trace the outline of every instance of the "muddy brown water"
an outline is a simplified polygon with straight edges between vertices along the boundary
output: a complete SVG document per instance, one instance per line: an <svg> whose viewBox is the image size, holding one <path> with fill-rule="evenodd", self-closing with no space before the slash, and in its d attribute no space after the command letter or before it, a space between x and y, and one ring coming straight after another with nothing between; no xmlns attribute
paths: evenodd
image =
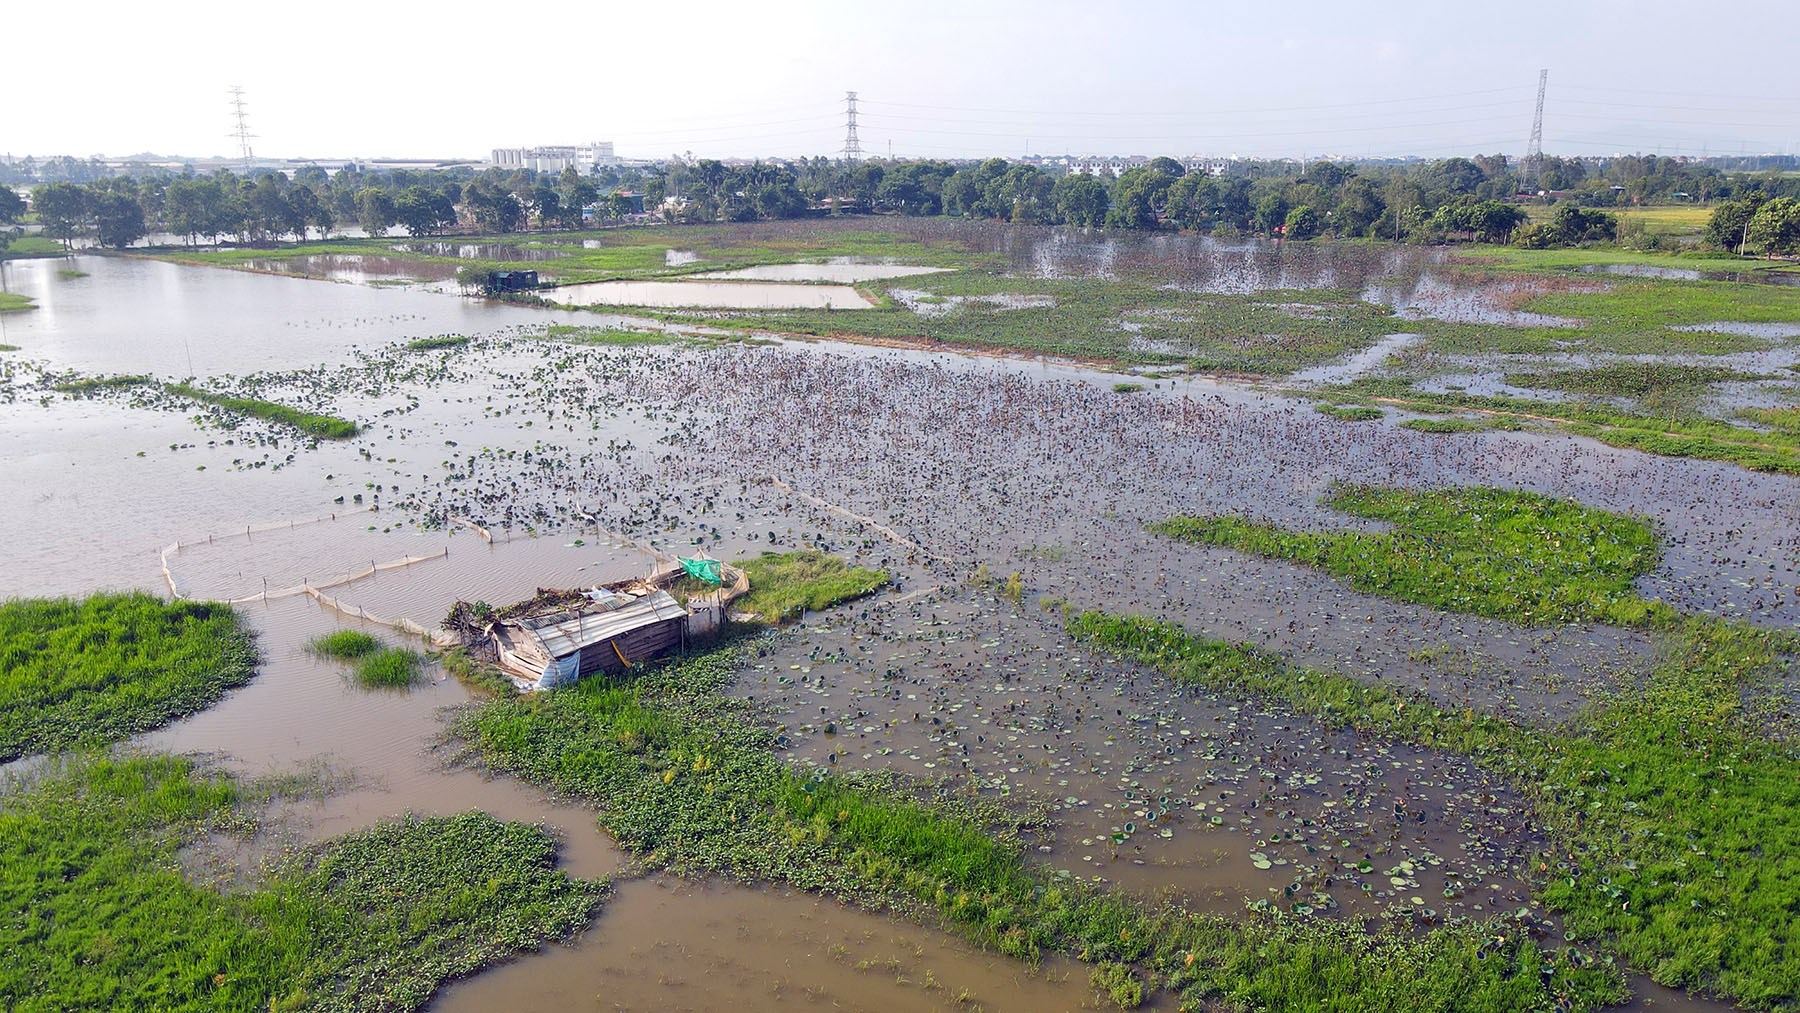
<svg viewBox="0 0 1800 1013"><path fill-rule="evenodd" d="M716 882L696 883L654 876L621 884L578 946L553 948L448 987L431 1009L451 1013L504 1009L542 1013L584 1010L713 1010L725 1008L771 1012L801 1009L925 1011L964 1009L1010 1010L1100 1008L1088 984L1087 969L1064 959L1050 958L1037 968L898 921L868 914L827 899L781 890L755 890Z"/></svg>
<svg viewBox="0 0 1800 1013"><path fill-rule="evenodd" d="M1523 628L1384 602L1298 566L1167 544L1140 527L1173 512L1239 511L1307 526L1351 525L1317 503L1332 482L1488 483L1542 490L1652 517L1670 548L1643 590L1694 607L1776 624L1800 621L1800 498L1795 480L1523 433L1443 440L1381 424L1348 425L1254 391L1192 379L1116 394L1115 376L1057 363L964 359L854 346L575 348L518 336L521 324L593 317L485 306L442 296L104 258L83 289L34 273L46 309L6 325L19 357L85 371L185 375L188 346L204 379L226 388L254 370L315 368L271 378L267 389L364 421L364 436L315 445L253 420L231 430L198 428L181 405L27 394L0 406L0 463L14 489L14 536L0 547L8 594L81 593L97 587L163 587L162 550L183 593L239 597L409 556L421 561L329 589L355 608L430 624L459 596L509 602L540 585L595 583L641 570L647 559L609 534L722 555L816 544L895 571L900 586L882 599L809 620L745 670L739 690L769 706L796 762L893 768L1052 809L1055 828L1029 854L1050 869L1228 912L1255 900L1367 913L1398 905L1447 915L1529 907L1520 868L1539 838L1507 789L1460 759L1355 740L1292 716L1176 690L1159 677L1070 643L1038 598L1161 615L1212 635L1251 640L1318 666L1421 688L1444 701L1544 721L1566 715L1643 661L1647 645L1615 630ZM769 1006L814 992L852 1005L933 1007L944 993L915 987L927 971L992 1008L1076 1006L1086 981L1042 983L1012 963L962 949L946 934L771 891L657 881L629 883L579 945L475 978L443 1001L514 1005L618 995L622 1003ZM344 773L348 788L302 809L310 840L402 813L483 809L556 828L571 872L605 876L625 863L588 814L518 783L447 768L437 737L469 692L440 673L410 694L367 693L303 649L311 635L360 622L300 597L244 604L267 658L258 678L214 708L141 739L142 746L206 753L248 774L314 764ZM890 959L866 932L897 934L941 955L885 974L909 980L891 995L856 965ZM965 584L978 562L1025 575L1024 608ZM360 352L445 330L485 335L456 353ZM650 952L718 973L620 983ZM456 516L494 528L496 545L449 521ZM770 927L811 920L829 927L780 937ZM837 946L859 957L822 966L810 956Z"/></svg>

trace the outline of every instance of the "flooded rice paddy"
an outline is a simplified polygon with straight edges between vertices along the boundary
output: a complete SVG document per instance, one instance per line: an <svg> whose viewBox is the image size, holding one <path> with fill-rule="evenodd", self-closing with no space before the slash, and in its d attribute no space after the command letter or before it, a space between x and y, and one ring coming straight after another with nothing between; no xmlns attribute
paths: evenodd
<svg viewBox="0 0 1800 1013"><path fill-rule="evenodd" d="M138 740L143 747L208 754L245 773L319 765L341 775L341 789L296 811L307 840L339 834L405 811L436 814L475 808L556 828L569 872L626 879L582 940L452 986L433 1008L946 1008L1073 1008L1091 999L1083 971L1052 961L1036 972L941 932L786 892L638 874L584 808L454 765L441 742L445 715L472 695L440 671L409 693L368 692L304 648L313 635L348 626L396 637L363 614L433 625L457 598L507 603L544 586L590 585L644 571L643 545L722 556L814 545L893 572L896 586L880 597L806 620L758 645L734 691L757 706L795 764L899 772L1050 815L1029 855L1052 873L1225 913L1271 904L1319 917L1446 919L1523 911L1538 920L1530 863L1546 843L1526 803L1467 758L1380 742L1265 706L1179 689L1154 672L1086 650L1063 631L1058 604L1159 615L1201 632L1279 650L1306 665L1417 689L1446 704L1542 724L1562 721L1651 663L1647 638L1607 627L1529 628L1384 600L1297 565L1169 543L1142 528L1173 513L1239 512L1311 528L1352 525L1318 504L1334 481L1527 488L1651 518L1667 548L1639 591L1688 609L1778 626L1800 625L1800 487L1794 479L1531 433L1484 433L1449 440L1383 423L1348 425L1268 393L1192 378L1115 391L1116 375L1062 363L965 358L834 343L593 348L546 341L540 328L594 315L477 303L445 295L87 256L84 279L60 279L46 262L8 265L8 282L40 308L5 320L13 396L0 406L0 461L14 490L15 535L0 551L9 594L67 594L129 586L240 600L265 656L258 678L217 706ZM1438 298L1432 286L1392 280L1437 255L1404 250L1318 257L1224 244L1088 243L1071 237L1013 251L1019 270L1096 276L1157 269L1199 292L1324 287L1383 292L1391 306ZM66 370L201 377L224 390L240 385L358 420L366 431L353 441L316 443L250 419L234 429L198 428L181 404L126 392L85 400L49 393L37 376ZM867 302L849 286L785 283L769 280L615 284L756 292ZM455 353L407 351L406 340L451 332L474 336ZM1340 367L1360 372L1405 349L1399 335ZM971 576L1021 573L1020 602ZM343 609L285 590L322 587ZM1473 303L1505 308L1502 291Z"/></svg>

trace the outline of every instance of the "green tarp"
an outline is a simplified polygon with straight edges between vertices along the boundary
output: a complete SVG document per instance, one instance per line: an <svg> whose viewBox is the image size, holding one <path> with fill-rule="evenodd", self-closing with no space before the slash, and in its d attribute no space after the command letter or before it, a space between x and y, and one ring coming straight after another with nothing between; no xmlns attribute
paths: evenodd
<svg viewBox="0 0 1800 1013"><path fill-rule="evenodd" d="M713 585L721 585L723 580L722 565L719 560L682 558L677 557L682 568L687 574Z"/></svg>

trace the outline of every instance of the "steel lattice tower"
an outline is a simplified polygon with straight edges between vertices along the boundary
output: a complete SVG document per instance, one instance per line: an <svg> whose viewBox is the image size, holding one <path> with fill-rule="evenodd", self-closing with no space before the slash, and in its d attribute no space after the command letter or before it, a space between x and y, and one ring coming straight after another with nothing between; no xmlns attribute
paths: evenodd
<svg viewBox="0 0 1800 1013"><path fill-rule="evenodd" d="M1541 174L1543 121L1544 106L1547 83L1548 69L1541 69L1533 122L1523 172L1529 176L1535 191Z"/></svg>
<svg viewBox="0 0 1800 1013"><path fill-rule="evenodd" d="M249 131L246 107L241 86L233 85L230 91L236 128L231 135L238 140L240 148L240 157L246 174L251 170L253 157L250 141L255 135Z"/></svg>
<svg viewBox="0 0 1800 1013"><path fill-rule="evenodd" d="M863 154L858 137L857 124L857 91L847 91L846 96L846 137L843 152L846 162L854 162L859 161Z"/></svg>

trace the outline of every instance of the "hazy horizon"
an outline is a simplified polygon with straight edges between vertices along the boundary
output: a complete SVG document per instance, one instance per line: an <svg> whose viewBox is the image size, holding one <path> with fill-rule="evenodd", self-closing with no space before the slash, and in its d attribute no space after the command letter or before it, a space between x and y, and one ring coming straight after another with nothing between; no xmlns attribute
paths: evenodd
<svg viewBox="0 0 1800 1013"><path fill-rule="evenodd" d="M1698 58L1691 8L1669 3L1588 2L1515 4L1499 15L1411 1L1360 10L1305 2L1282 8L1279 20L1247 6L1217 12L1178 3L1141 3L1119 11L1094 3L917 3L906 9L796 1L750 8L708 1L682 6L679 18L554 3L498 24L494 6L456 4L418 10L332 4L246 15L244 8L206 1L163 10L106 3L84 8L80 42L53 52L44 43L67 33L70 15L44 5L12 12L15 81L43 83L32 100L14 102L0 131L0 152L21 155L236 157L229 88L242 85L257 157L485 157L492 147L613 141L621 158L834 156L844 148L844 91L859 92L859 136L866 155L943 158L1104 153L1383 157L1524 151L1541 67L1550 69L1543 146L1548 154L1660 153L1725 155L1800 152L1800 89L1788 69L1800 43L1800 19L1781 19L1731 43L1731 64Z"/></svg>

